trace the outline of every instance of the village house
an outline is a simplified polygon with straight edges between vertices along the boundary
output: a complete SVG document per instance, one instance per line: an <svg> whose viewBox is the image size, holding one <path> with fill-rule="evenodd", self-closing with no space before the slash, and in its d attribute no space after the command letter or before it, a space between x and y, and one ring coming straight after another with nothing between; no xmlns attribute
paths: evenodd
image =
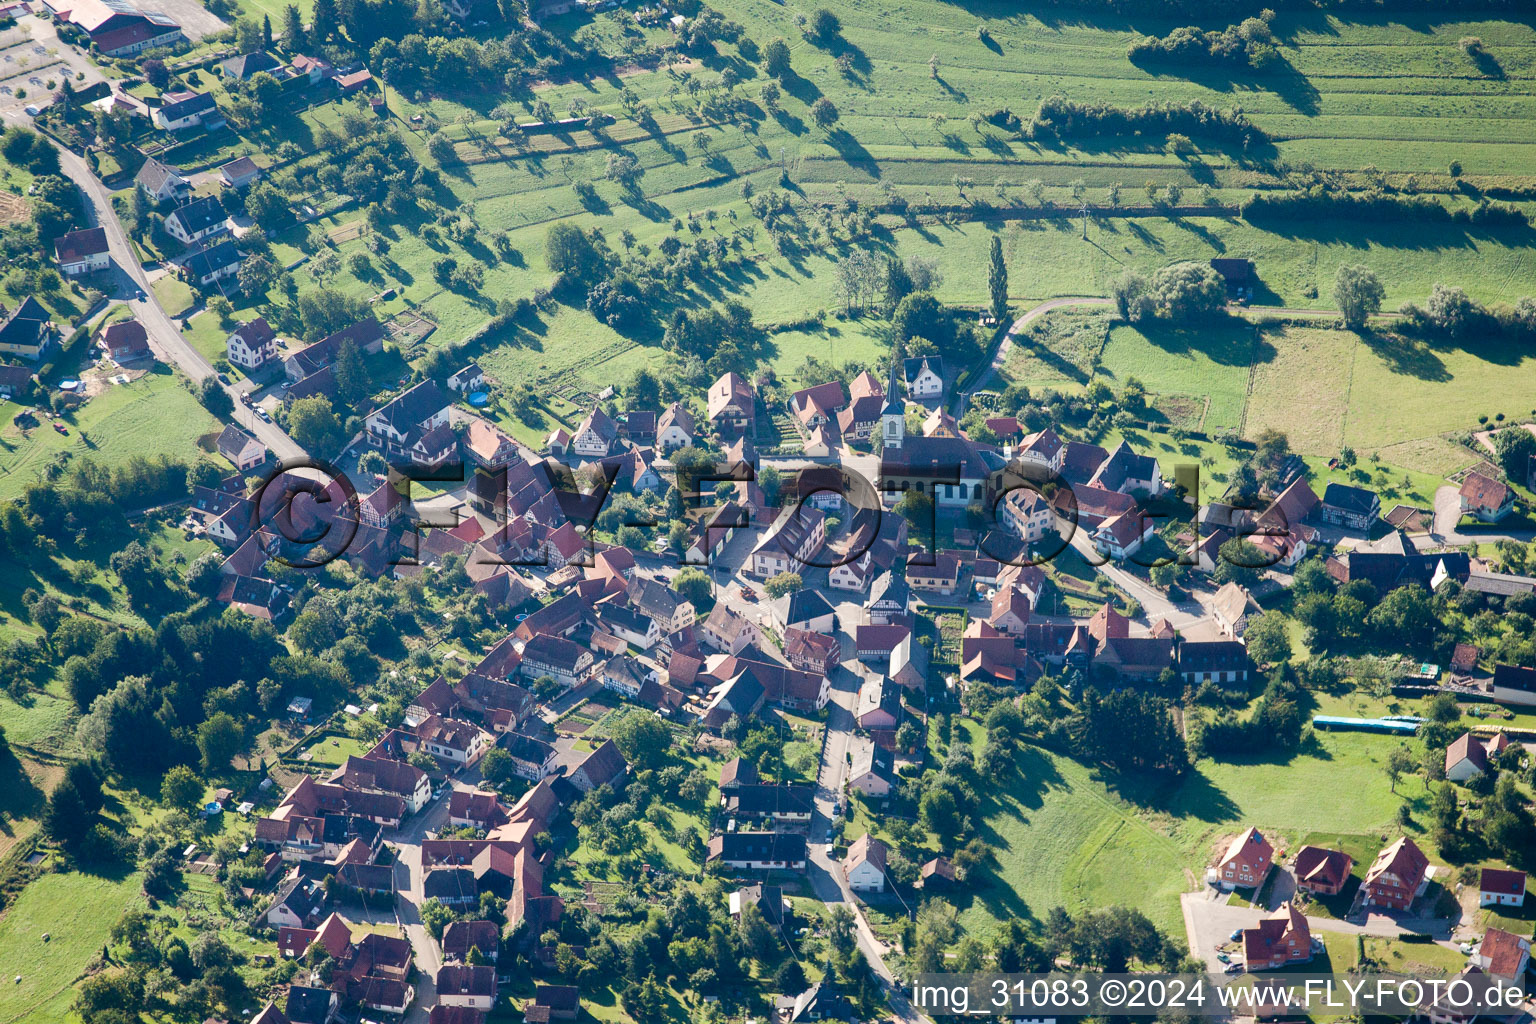
<svg viewBox="0 0 1536 1024"><path fill-rule="evenodd" d="M1136 507L1129 511L1106 520L1091 534L1092 543L1100 553L1114 560L1125 560L1137 551L1154 533L1155 521Z"/></svg>
<svg viewBox="0 0 1536 1024"><path fill-rule="evenodd" d="M509 734L502 747L512 759L513 774L532 782L538 782L556 771L558 752L554 746L536 738L522 734Z"/></svg>
<svg viewBox="0 0 1536 1024"><path fill-rule="evenodd" d="M0 364L0 398L22 402L31 392L34 386L34 376L31 370L20 365Z"/></svg>
<svg viewBox="0 0 1536 1024"><path fill-rule="evenodd" d="M902 365L903 379L908 397L914 401L925 402L941 397L944 389L943 376L944 370L942 358L936 356L919 356L904 359Z"/></svg>
<svg viewBox="0 0 1536 1024"><path fill-rule="evenodd" d="M716 380L709 389L707 395L707 417L720 435L730 438L745 436L752 437L755 431L755 392L741 376L733 372L728 372Z"/></svg>
<svg viewBox="0 0 1536 1024"><path fill-rule="evenodd" d="M244 472L257 467L266 461L266 449L262 443L232 424L228 424L221 432L216 443L216 450L231 462L238 471Z"/></svg>
<svg viewBox="0 0 1536 1024"><path fill-rule="evenodd" d="M228 225L228 213L215 195L196 199L176 209L166 216L164 226L166 232L184 245L190 245L226 230Z"/></svg>
<svg viewBox="0 0 1536 1024"><path fill-rule="evenodd" d="M863 604L870 624L880 625L889 624L895 618L905 616L910 602L910 589L904 577L888 570L874 577L870 585L868 596Z"/></svg>
<svg viewBox="0 0 1536 1024"><path fill-rule="evenodd" d="M1465 783L1486 771L1490 759L1496 757L1509 747L1510 741L1503 732L1496 733L1490 737L1484 738L1468 732L1461 735L1448 746L1445 755L1445 770L1447 780L1459 783Z"/></svg>
<svg viewBox="0 0 1536 1024"><path fill-rule="evenodd" d="M1249 971L1269 970L1310 960L1313 955L1313 944L1309 925L1305 916L1291 902L1285 902L1275 912L1262 917L1257 927L1242 930L1244 963Z"/></svg>
<svg viewBox="0 0 1536 1024"><path fill-rule="evenodd" d="M191 190L190 180L181 174L178 169L150 157L144 161L135 178L135 183L138 188L142 189L152 202L159 203L173 200L182 201Z"/></svg>
<svg viewBox="0 0 1536 1024"><path fill-rule="evenodd" d="M277 336L264 317L259 317L241 325L226 338L226 355L230 362L249 374L275 362L279 353Z"/></svg>
<svg viewBox="0 0 1536 1024"><path fill-rule="evenodd" d="M696 433L694 418L680 402L673 402L661 414L656 423L655 446L665 454L692 444Z"/></svg>
<svg viewBox="0 0 1536 1024"><path fill-rule="evenodd" d="M457 437L449 427L450 402L435 382L429 380L419 383L368 416L365 422L365 441L389 456L408 458L417 465L438 465L457 448Z"/></svg>
<svg viewBox="0 0 1536 1024"><path fill-rule="evenodd" d="M591 410L578 426L569 443L569 451L577 456L589 458L605 458L619 439L618 427L610 417L595 403Z"/></svg>
<svg viewBox="0 0 1536 1024"><path fill-rule="evenodd" d="M770 607L773 623L781 632L790 628L815 632L829 632L835 628L836 615L832 607L819 591L811 589L803 589L772 600Z"/></svg>
<svg viewBox="0 0 1536 1024"><path fill-rule="evenodd" d="M1472 962L1490 975L1503 979L1521 982L1530 963L1531 939L1497 928L1488 928L1479 946L1472 956Z"/></svg>
<svg viewBox="0 0 1536 1024"><path fill-rule="evenodd" d="M221 166L219 172L220 183L223 187L233 189L243 189L257 181L261 175L261 168L248 156L242 156Z"/></svg>
<svg viewBox="0 0 1536 1024"><path fill-rule="evenodd" d="M909 556L906 569L906 581L913 589L949 597L956 593L962 573L962 564L958 556L947 552L940 552L933 554L918 552Z"/></svg>
<svg viewBox="0 0 1536 1024"><path fill-rule="evenodd" d="M1029 544L1038 543L1055 525L1055 511L1050 502L1036 489L1025 487L1017 487L1007 492L996 507L998 522L1005 530Z"/></svg>
<svg viewBox="0 0 1536 1024"><path fill-rule="evenodd" d="M57 338L58 333L50 319L50 315L34 297L28 296L0 324L0 354L19 357L32 361L38 360Z"/></svg>
<svg viewBox="0 0 1536 1024"><path fill-rule="evenodd" d="M187 256L182 263L183 276L198 288L205 288L219 281L237 276L243 262L243 255L232 241L225 240Z"/></svg>
<svg viewBox="0 0 1536 1024"><path fill-rule="evenodd" d="M848 778L849 787L873 799L883 799L889 796L898 784L898 778L894 770L893 758L890 752L867 740L857 742L851 756Z"/></svg>
<svg viewBox="0 0 1536 1024"><path fill-rule="evenodd" d="M775 825L795 824L808 825L815 811L814 801L815 795L814 787L807 784L740 784L722 793L721 804L731 818L770 822Z"/></svg>
<svg viewBox="0 0 1536 1024"><path fill-rule="evenodd" d="M1184 682L1197 686L1206 682L1245 687L1253 667L1245 646L1240 642L1228 640L1224 641L1185 641L1177 646L1177 670Z"/></svg>
<svg viewBox="0 0 1536 1024"><path fill-rule="evenodd" d="M1319 895L1338 895L1349 880L1354 864L1353 858L1344 852L1310 845L1306 845L1297 851L1291 868L1298 888Z"/></svg>
<svg viewBox="0 0 1536 1024"><path fill-rule="evenodd" d="M838 381L831 381L794 392L790 399L790 410L796 417L802 428L808 432L835 421L836 413L846 405L842 383Z"/></svg>
<svg viewBox="0 0 1536 1024"><path fill-rule="evenodd" d="M839 640L832 634L791 627L783 631L785 657L793 667L802 671L824 676L829 675L840 662L841 649Z"/></svg>
<svg viewBox="0 0 1536 1024"><path fill-rule="evenodd" d="M573 986L559 986L537 985L534 997L524 1008L524 1020L530 1024L554 1021L576 1021L580 1016L579 990Z"/></svg>
<svg viewBox="0 0 1536 1024"><path fill-rule="evenodd" d="M377 354L383 351L384 330L377 319L370 315L355 323L291 354L284 361L285 377L291 383L297 383L331 365L335 362L342 347L348 343L353 344L361 355Z"/></svg>
<svg viewBox="0 0 1536 1024"><path fill-rule="evenodd" d="M751 574L765 579L783 572L798 572L809 564L825 543L825 514L812 505L798 504L785 509L762 536L751 553Z"/></svg>
<svg viewBox="0 0 1536 1024"><path fill-rule="evenodd" d="M1380 513L1380 503L1376 492L1334 482L1329 483L1324 493L1318 515L1324 522L1344 528L1368 533L1374 525Z"/></svg>
<svg viewBox="0 0 1536 1024"><path fill-rule="evenodd" d="M734 656L748 646L762 646L763 636L756 623L744 616L731 610L724 602L719 602L698 630L699 640L718 650Z"/></svg>
<svg viewBox="0 0 1536 1024"><path fill-rule="evenodd" d="M449 795L449 823L455 827L470 827L486 830L496 827L507 822L506 809L502 806L495 792L478 790L454 789Z"/></svg>
<svg viewBox="0 0 1536 1024"><path fill-rule="evenodd" d="M1523 907L1526 893L1527 876L1524 871L1486 868L1480 870L1479 885L1479 907L1498 906Z"/></svg>
<svg viewBox="0 0 1536 1024"><path fill-rule="evenodd" d="M594 664L594 657L592 651L563 637L541 633L531 638L523 648L520 670L525 678L533 679L547 674L566 687L572 686L589 674Z"/></svg>
<svg viewBox="0 0 1536 1024"><path fill-rule="evenodd" d="M110 262L109 248L104 228L95 227L70 232L56 238L54 242L55 254L62 274L71 277L106 269Z"/></svg>
<svg viewBox="0 0 1536 1024"><path fill-rule="evenodd" d="M607 739L588 754L570 775L571 784L583 794L607 785L619 790L628 771L628 764L613 739Z"/></svg>
<svg viewBox="0 0 1536 1024"><path fill-rule="evenodd" d="M1503 704L1536 705L1536 669L1520 666L1496 664L1491 682L1492 694L1495 701Z"/></svg>
<svg viewBox="0 0 1536 1024"><path fill-rule="evenodd" d="M842 863L842 871L851 888L856 892L885 892L888 849L883 842L865 833L851 845Z"/></svg>
<svg viewBox="0 0 1536 1024"><path fill-rule="evenodd" d="M1235 581L1228 581L1217 590L1212 605L1213 618L1223 634L1236 640L1242 637L1250 619L1261 611L1260 606L1247 589Z"/></svg>
<svg viewBox="0 0 1536 1024"><path fill-rule="evenodd" d="M121 366L148 358L152 355L144 326L136 318L105 325L95 336L96 344L109 359Z"/></svg>
<svg viewBox="0 0 1536 1024"><path fill-rule="evenodd" d="M1366 873L1362 887L1365 905L1386 907L1398 910L1407 910L1428 885L1431 873L1428 859L1411 839L1404 835L1381 850Z"/></svg>
<svg viewBox="0 0 1536 1024"><path fill-rule="evenodd" d="M868 677L860 688L854 714L858 727L866 731L895 730L902 716L901 686L881 675Z"/></svg>
<svg viewBox="0 0 1536 1024"><path fill-rule="evenodd" d="M1506 518L1513 510L1515 494L1513 490L1501 482L1474 471L1467 474L1459 491L1460 513L1482 523L1494 523Z"/></svg>
<svg viewBox="0 0 1536 1024"><path fill-rule="evenodd" d="M898 645L911 634L911 627L904 623L893 623L883 624L869 624L859 625L855 631L855 653L858 660L876 663L882 663L888 660Z"/></svg>
<svg viewBox="0 0 1536 1024"><path fill-rule="evenodd" d="M437 997L440 1005L467 1007L484 1011L489 1011L496 1001L497 987L494 967L488 966L474 966L462 964L448 964L439 968L436 978Z"/></svg>
<svg viewBox="0 0 1536 1024"><path fill-rule="evenodd" d="M725 867L737 870L767 871L776 870L804 871L806 861L806 838L803 834L771 832L734 832L712 837L707 844L706 862L719 862Z"/></svg>
<svg viewBox="0 0 1536 1024"><path fill-rule="evenodd" d="M493 963L499 959L500 929L496 923L488 920L455 920L448 924L442 935L442 953L445 961L463 963L469 959L472 949Z"/></svg>
<svg viewBox="0 0 1536 1024"><path fill-rule="evenodd" d="M1216 878L1223 889L1243 888L1255 888L1260 885L1271 868L1275 849L1255 828L1250 827L1231 841L1215 867Z"/></svg>
<svg viewBox="0 0 1536 1024"><path fill-rule="evenodd" d="M1154 457L1136 454L1123 439L1099 467L1089 484L1105 490L1128 494L1145 494L1156 497L1163 489L1163 480L1158 462Z"/></svg>

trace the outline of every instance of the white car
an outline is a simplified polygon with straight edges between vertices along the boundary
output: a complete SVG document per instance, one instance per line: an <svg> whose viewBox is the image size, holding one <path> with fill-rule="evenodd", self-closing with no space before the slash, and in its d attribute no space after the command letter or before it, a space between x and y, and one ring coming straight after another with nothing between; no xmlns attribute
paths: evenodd
<svg viewBox="0 0 1536 1024"><path fill-rule="evenodd" d="M28 105L23 109L28 116L37 116L40 112L39 108L34 105Z"/></svg>

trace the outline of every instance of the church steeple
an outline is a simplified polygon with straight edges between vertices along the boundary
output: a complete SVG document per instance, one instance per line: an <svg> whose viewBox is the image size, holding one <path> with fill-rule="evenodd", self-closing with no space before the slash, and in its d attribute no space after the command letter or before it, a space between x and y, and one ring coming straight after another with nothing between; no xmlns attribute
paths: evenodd
<svg viewBox="0 0 1536 1024"><path fill-rule="evenodd" d="M901 360L901 351L899 347L893 347L885 402L881 415L883 448L901 448L904 440L905 426L905 414L904 403L899 388L897 368Z"/></svg>

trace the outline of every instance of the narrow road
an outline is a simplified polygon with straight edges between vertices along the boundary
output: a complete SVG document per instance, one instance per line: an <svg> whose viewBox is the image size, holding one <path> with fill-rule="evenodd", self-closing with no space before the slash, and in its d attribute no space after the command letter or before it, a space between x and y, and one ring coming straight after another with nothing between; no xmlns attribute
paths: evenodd
<svg viewBox="0 0 1536 1024"><path fill-rule="evenodd" d="M1009 328L999 338L993 350L988 368L975 379L967 390L958 393L952 408L952 414L958 421L964 414L966 405L971 395L987 386L988 382L1004 367L1015 338L1033 321L1053 310L1071 306L1105 306L1111 303L1110 299L1099 297L1062 297L1044 301L1031 308L1015 320Z"/></svg>
<svg viewBox="0 0 1536 1024"><path fill-rule="evenodd" d="M828 847L821 840L832 823L834 811L840 800L848 769L847 756L852 743L855 724L852 710L857 700L859 677L845 666L840 666L832 677L832 689L809 844L807 873L817 898L830 907L845 902L854 913L857 944L884 990L891 1013L904 1024L917 1024L928 1021L910 1002L884 959L883 949L870 928L842 872L840 863L829 856ZM840 615L840 623L850 624L856 620ZM843 646L845 652L851 650L851 641Z"/></svg>
<svg viewBox="0 0 1536 1024"><path fill-rule="evenodd" d="M114 269L109 298L126 304L146 330L151 347L160 360L174 365L196 383L216 374L210 362L187 342L150 288L149 280L112 206L110 193L81 157L55 142L63 172L81 189L86 217L92 225L104 228ZM280 461L303 459L307 452L275 424L261 420L252 409L241 404L239 387L220 384L233 403L233 421L259 439Z"/></svg>

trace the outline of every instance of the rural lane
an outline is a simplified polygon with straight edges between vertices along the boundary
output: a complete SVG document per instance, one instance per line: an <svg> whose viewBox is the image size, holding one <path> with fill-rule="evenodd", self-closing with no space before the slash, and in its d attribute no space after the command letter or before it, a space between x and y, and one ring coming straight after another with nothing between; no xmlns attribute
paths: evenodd
<svg viewBox="0 0 1536 1024"><path fill-rule="evenodd" d="M216 373L210 362L185 340L150 288L149 281L112 206L110 193L82 158L50 138L59 154L61 169L81 190L85 212L90 224L104 228L112 260L118 272L110 299L125 303L146 330L150 344L159 358L176 366L194 382L200 382ZM280 460L286 462L305 458L307 452L276 424L263 421L240 401L240 388L220 383L233 404L232 420L255 436Z"/></svg>

